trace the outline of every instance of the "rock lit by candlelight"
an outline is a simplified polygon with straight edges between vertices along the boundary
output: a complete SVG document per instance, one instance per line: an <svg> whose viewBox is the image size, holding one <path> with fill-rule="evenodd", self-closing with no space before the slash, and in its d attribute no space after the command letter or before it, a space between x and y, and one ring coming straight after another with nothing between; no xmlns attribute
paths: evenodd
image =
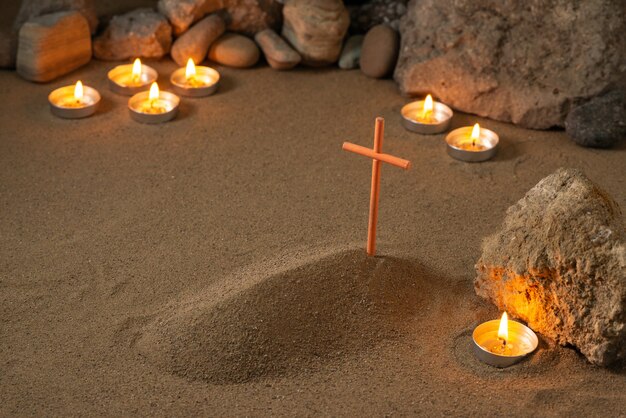
<svg viewBox="0 0 626 418"><path fill-rule="evenodd" d="M541 181L520 200L508 209L501 229L483 242L481 259L476 263L477 277L474 283L477 294L525 321L535 330L563 345L570 345L578 348L589 361L597 365L608 366L626 357L626 298L626 278L624 274L626 253L624 221L619 206L604 190L594 184L580 170L560 169Z"/></svg>

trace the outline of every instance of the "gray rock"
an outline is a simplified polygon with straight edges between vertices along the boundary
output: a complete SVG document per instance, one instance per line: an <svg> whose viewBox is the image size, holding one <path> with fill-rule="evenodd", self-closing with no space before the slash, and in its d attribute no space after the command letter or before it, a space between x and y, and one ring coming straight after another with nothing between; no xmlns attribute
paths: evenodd
<svg viewBox="0 0 626 418"><path fill-rule="evenodd" d="M166 19L160 14L148 8L134 10L126 14L113 17L105 31L94 40L94 54L96 58L106 60L123 60L136 57L159 58L169 53L172 41L172 30Z"/></svg>
<svg viewBox="0 0 626 418"><path fill-rule="evenodd" d="M482 255L476 266L475 290L478 295L490 300L500 308L527 322L531 328L563 345L572 344L593 364L608 366L626 357L626 237L622 213L614 200L579 171L571 169L560 169L543 179L518 202L509 208L501 230L484 240Z"/></svg>
<svg viewBox="0 0 626 418"><path fill-rule="evenodd" d="M284 24L282 34L301 55L304 64L315 66L327 65L336 62L340 54L343 40L349 25L349 14L341 0L320 0L313 2L306 0L287 0L283 10Z"/></svg>
<svg viewBox="0 0 626 418"><path fill-rule="evenodd" d="M172 26L175 35L179 35L186 31L193 23L199 20L207 14L223 8L224 6L224 0L159 0L157 6L159 12L167 17Z"/></svg>
<svg viewBox="0 0 626 418"><path fill-rule="evenodd" d="M268 63L273 69L280 70L285 70L293 68L301 61L301 57L295 50L290 47L286 41L282 38L272 29L265 29L255 35L255 40L263 52Z"/></svg>
<svg viewBox="0 0 626 418"><path fill-rule="evenodd" d="M256 64L260 57L260 52L256 44L250 39L245 36L232 33L226 33L214 42L211 46L209 50L208 58L213 61L223 65L238 68L247 68Z"/></svg>
<svg viewBox="0 0 626 418"><path fill-rule="evenodd" d="M243 33L253 37L256 33L268 28L277 30L281 27L282 19L282 5L278 2L274 0L225 0L225 12L227 23L227 29L234 32Z"/></svg>
<svg viewBox="0 0 626 418"><path fill-rule="evenodd" d="M377 78L381 78L391 75L397 62L399 44L400 40L396 31L385 25L377 25L371 29L365 36L362 47L360 62L360 66L363 73L370 77Z"/></svg>
<svg viewBox="0 0 626 418"><path fill-rule="evenodd" d="M344 46L342 50L338 65L342 69L348 70L358 68L361 54L362 45L364 37L363 35L354 35L349 37Z"/></svg>
<svg viewBox="0 0 626 418"><path fill-rule="evenodd" d="M16 66L17 73L25 79L38 82L47 82L72 71L88 63L92 58L91 37L88 22L81 13L74 11L59 12L41 16L32 19L23 24L19 33L19 42Z"/></svg>
<svg viewBox="0 0 626 418"><path fill-rule="evenodd" d="M538 129L562 126L569 109L577 100L593 97L602 91L626 69L626 3L622 0L591 0L575 3L568 0L547 0L530 4L511 0L457 1L421 0L409 2L407 14L402 20L400 33L402 41L395 78L404 94L412 95L429 92L444 102L462 111Z"/></svg>
<svg viewBox="0 0 626 418"><path fill-rule="evenodd" d="M570 111L565 121L566 132L577 144L588 147L608 148L616 144L618 141L626 139L626 90L620 89L615 89L606 94L593 98L589 102L577 107Z"/></svg>
<svg viewBox="0 0 626 418"><path fill-rule="evenodd" d="M365 33L374 26L381 24L386 24L395 30L399 30L400 18L406 13L407 7L407 0L371 0L366 3L354 9L351 14L351 28L354 32L361 33Z"/></svg>
<svg viewBox="0 0 626 418"><path fill-rule="evenodd" d="M224 33L225 29L225 24L222 18L216 14L212 14L202 19L176 40L173 45L171 51L171 55L175 62L182 66L185 65L188 59L192 58L195 63L200 63L206 58L210 45Z"/></svg>

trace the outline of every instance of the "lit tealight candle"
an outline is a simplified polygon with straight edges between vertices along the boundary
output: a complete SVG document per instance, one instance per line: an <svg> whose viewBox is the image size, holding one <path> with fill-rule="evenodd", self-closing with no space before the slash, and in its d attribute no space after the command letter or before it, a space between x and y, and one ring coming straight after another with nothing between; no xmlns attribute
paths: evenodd
<svg viewBox="0 0 626 418"><path fill-rule="evenodd" d="M456 129L451 132L446 136L447 150L449 155L454 158L462 161L471 162L478 162L487 160L491 158L495 155L499 141L498 135L489 129L481 128L478 123L471 127L464 127Z"/></svg>
<svg viewBox="0 0 626 418"><path fill-rule="evenodd" d="M519 361L536 349L538 345L538 337L530 328L518 322L509 320L505 311L500 320L494 320L483 323L476 327L472 335L476 356L485 363L497 367L507 367L512 365Z"/></svg>
<svg viewBox="0 0 626 418"><path fill-rule="evenodd" d="M83 85L80 80L74 85L66 86L55 90L48 96L51 112L58 117L71 119L88 117L94 113L101 99L99 92L93 88Z"/></svg>
<svg viewBox="0 0 626 418"><path fill-rule="evenodd" d="M220 74L212 68L203 66L196 66L190 57L185 68L180 68L173 72L170 78L173 87L176 92L182 95L190 97L201 97L213 94L216 90L218 86L220 78Z"/></svg>
<svg viewBox="0 0 626 418"><path fill-rule="evenodd" d="M448 127L453 114L452 110L444 104L434 101L430 93L424 100L411 102L404 106L401 111L403 126L410 131L423 134L435 134L445 131Z"/></svg>
<svg viewBox="0 0 626 418"><path fill-rule="evenodd" d="M108 72L109 87L114 92L123 95L130 96L144 90L159 77L155 69L146 65L142 64L138 57L132 64L121 65L117 66Z"/></svg>
<svg viewBox="0 0 626 418"><path fill-rule="evenodd" d="M160 91L156 82L153 82L150 89L151 90L138 93L131 98L128 103L131 117L138 122L150 124L162 123L173 119L177 114L180 101L179 97L172 93L164 91Z"/></svg>

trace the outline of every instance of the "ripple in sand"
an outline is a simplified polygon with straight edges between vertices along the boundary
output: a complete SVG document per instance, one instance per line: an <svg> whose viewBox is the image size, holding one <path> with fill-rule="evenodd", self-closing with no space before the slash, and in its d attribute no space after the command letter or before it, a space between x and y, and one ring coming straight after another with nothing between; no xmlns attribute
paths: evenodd
<svg viewBox="0 0 626 418"><path fill-rule="evenodd" d="M146 326L135 347L164 370L186 378L220 384L241 383L271 377L278 377L316 369L330 360L373 347L383 340L394 338L400 334L407 317L415 314L420 307L423 293L420 288L420 267L410 262L392 258L367 257L361 249L332 253L304 263L295 261L297 257L286 261L292 265L280 272L266 276L261 268L231 278L221 287L208 288L204 293L177 303Z"/></svg>

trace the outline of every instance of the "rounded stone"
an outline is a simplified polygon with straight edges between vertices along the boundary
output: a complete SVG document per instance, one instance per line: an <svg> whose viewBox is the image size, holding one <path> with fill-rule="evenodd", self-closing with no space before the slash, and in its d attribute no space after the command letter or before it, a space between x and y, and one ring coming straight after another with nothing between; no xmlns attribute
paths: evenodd
<svg viewBox="0 0 626 418"><path fill-rule="evenodd" d="M382 78L391 75L395 67L397 60L399 48L399 37L396 31L385 25L376 25L366 35L363 41L361 52L360 63L361 69L364 74L370 77L377 78Z"/></svg>
<svg viewBox="0 0 626 418"><path fill-rule="evenodd" d="M227 33L218 39L212 44L208 54L209 59L217 63L228 66L238 68L247 68L255 65L259 59L260 55L259 47L250 39L242 35Z"/></svg>
<svg viewBox="0 0 626 418"><path fill-rule="evenodd" d="M626 90L613 90L606 94L593 98L588 102L571 110L566 117L565 124L567 134L578 144L585 147L606 148L612 147L620 141L626 138Z"/></svg>

